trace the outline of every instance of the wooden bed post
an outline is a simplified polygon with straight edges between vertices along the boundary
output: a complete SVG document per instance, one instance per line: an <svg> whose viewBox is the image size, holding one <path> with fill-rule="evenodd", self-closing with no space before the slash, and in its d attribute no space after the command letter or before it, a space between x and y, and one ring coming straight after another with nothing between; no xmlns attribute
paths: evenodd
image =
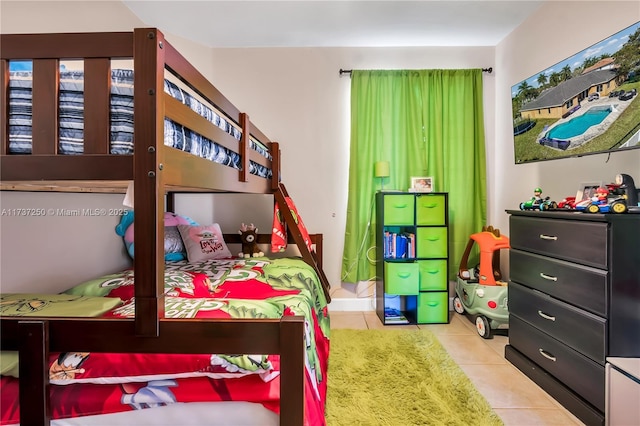
<svg viewBox="0 0 640 426"><path fill-rule="evenodd" d="M280 183L278 189L274 194L276 201L280 207L280 213L285 222L288 232L293 238L300 251L302 257L305 262L314 268L322 284L323 290L328 303L331 301L329 290L331 286L323 270L319 265L314 253L308 248L304 240L304 238L292 213L286 202L286 198L289 197L284 184Z"/></svg>
<svg viewBox="0 0 640 426"><path fill-rule="evenodd" d="M19 321L18 327L20 338L18 347L19 357L19 374L20 378L19 395L20 401L30 401L27 406L21 404L20 425L49 425L51 418L51 407L49 395L49 323L45 321Z"/></svg>
<svg viewBox="0 0 640 426"><path fill-rule="evenodd" d="M305 372L305 362L304 321L302 317L290 316L285 316L281 318L280 335L281 378L280 385L280 426L304 425L304 404L305 394L304 390Z"/></svg>
<svg viewBox="0 0 640 426"><path fill-rule="evenodd" d="M93 58L84 60L84 123L93 123L89 126L84 126L84 154L109 154L110 148L110 113L111 71L111 64L109 58Z"/></svg>
<svg viewBox="0 0 640 426"><path fill-rule="evenodd" d="M159 318L164 317L164 189L163 181L164 115L164 35L156 29L139 28L134 30L134 108L135 112L134 129L134 221L136 240L134 256L135 286L135 329L137 335L151 337L159 335Z"/></svg>

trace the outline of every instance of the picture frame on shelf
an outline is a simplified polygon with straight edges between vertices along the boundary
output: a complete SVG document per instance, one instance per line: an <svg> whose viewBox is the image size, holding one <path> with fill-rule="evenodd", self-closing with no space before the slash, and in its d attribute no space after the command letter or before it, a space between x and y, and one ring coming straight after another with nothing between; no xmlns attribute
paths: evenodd
<svg viewBox="0 0 640 426"><path fill-rule="evenodd" d="M595 181L593 182L587 182L581 183L576 194L576 198L575 202L578 203L582 201L587 199L591 199L596 193L597 188L602 186L602 181Z"/></svg>
<svg viewBox="0 0 640 426"><path fill-rule="evenodd" d="M409 188L409 192L433 192L433 177L411 177L411 187Z"/></svg>

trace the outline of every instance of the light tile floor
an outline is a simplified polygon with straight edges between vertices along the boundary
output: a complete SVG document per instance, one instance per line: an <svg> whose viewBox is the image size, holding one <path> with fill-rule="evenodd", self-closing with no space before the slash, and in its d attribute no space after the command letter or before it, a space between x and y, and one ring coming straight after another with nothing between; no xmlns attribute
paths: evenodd
<svg viewBox="0 0 640 426"><path fill-rule="evenodd" d="M443 346L484 396L497 414L501 417L506 426L537 426L554 425L575 426L584 424L564 408L548 394L504 358L504 348L508 341L507 330L498 330L492 339L483 339L477 333L474 325L465 317L452 312L449 324L385 326L405 328L426 328L436 335ZM331 314L331 328L373 329L384 328L375 312L345 312L335 311Z"/></svg>

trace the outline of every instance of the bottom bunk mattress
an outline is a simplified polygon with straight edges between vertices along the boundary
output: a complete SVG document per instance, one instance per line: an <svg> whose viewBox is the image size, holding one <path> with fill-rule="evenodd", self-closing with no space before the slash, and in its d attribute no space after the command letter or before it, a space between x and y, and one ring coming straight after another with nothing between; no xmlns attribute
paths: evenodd
<svg viewBox="0 0 640 426"><path fill-rule="evenodd" d="M51 353L49 372L52 418L61 419L140 410L183 403L188 410L189 403L241 401L259 404L273 413L279 413L280 360L278 355L178 354L68 353ZM326 299L315 271L299 258L214 259L196 263L184 261L168 262L165 267L165 318L279 318L285 315L299 315L305 317L305 424L324 425L327 363L329 350L329 321ZM134 285L135 274L131 269L80 284L59 295L3 294L0 303L0 314L24 316L82 316L75 310L70 312L68 306L88 301L98 306L84 315L119 318L133 317L135 308ZM18 374L16 353L3 352L1 361L2 373L0 395L0 424L9 425L19 423Z"/></svg>
<svg viewBox="0 0 640 426"><path fill-rule="evenodd" d="M164 426L168 425L175 426L230 426L280 426L278 415L272 411L265 408L260 404L236 401L224 401L226 402L179 403L142 410L52 420L50 426Z"/></svg>

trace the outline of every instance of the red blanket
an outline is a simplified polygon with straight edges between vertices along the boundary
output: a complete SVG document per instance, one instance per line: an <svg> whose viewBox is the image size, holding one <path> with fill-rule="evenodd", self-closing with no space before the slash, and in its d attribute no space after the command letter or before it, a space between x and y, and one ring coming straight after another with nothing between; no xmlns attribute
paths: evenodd
<svg viewBox="0 0 640 426"><path fill-rule="evenodd" d="M275 412L279 412L279 356L266 354L253 356L208 354L199 355L74 353L51 354L50 365L51 401L53 419L141 409L178 402L235 401L259 402ZM329 347L327 306L321 286L313 270L300 259L269 260L262 258L235 260L207 261L200 264L190 264L184 261L168 264L165 274L166 292L165 316L173 318L276 318L286 315L303 315L306 319L307 341L305 385L305 418L308 425L323 425L326 394L326 376ZM69 293L95 296L120 297L124 304L106 312L106 317L132 317L134 311L133 272L129 270L85 283L70 289ZM19 423L18 379L3 375L0 384L0 425Z"/></svg>

